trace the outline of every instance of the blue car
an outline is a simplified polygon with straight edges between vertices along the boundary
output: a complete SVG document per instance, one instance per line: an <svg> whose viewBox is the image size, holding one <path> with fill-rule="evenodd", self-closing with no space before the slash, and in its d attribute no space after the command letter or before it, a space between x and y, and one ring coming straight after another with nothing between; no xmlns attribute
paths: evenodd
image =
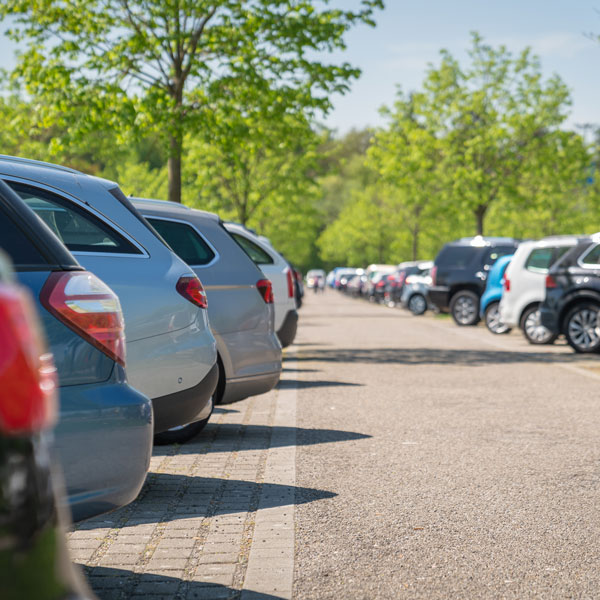
<svg viewBox="0 0 600 600"><path fill-rule="evenodd" d="M118 297L99 279L81 266L52 232L6 184L0 181L0 246L12 259L18 279L33 295L57 370L60 399L60 418L55 433L57 450L63 468L69 504L75 522L124 506L138 495L146 476L152 451L153 433L152 406L149 399L129 385L126 378L124 324Z"/></svg>
<svg viewBox="0 0 600 600"><path fill-rule="evenodd" d="M489 331L495 334L505 334L510 332L511 328L502 323L500 316L499 305L503 293L504 275L513 255L508 255L500 258L496 261L490 270L488 275L486 288L480 300L480 316L484 321Z"/></svg>

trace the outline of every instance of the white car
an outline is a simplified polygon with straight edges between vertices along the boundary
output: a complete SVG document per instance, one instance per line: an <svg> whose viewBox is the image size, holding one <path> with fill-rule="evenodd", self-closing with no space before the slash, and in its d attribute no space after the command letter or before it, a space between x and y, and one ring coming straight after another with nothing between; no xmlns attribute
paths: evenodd
<svg viewBox="0 0 600 600"><path fill-rule="evenodd" d="M549 267L553 264L570 248L577 244L578 238L574 236L557 236L535 241L522 242L518 247L505 273L504 280L504 291L499 307L501 321L509 327L520 327L528 341L533 344L548 344L553 343L557 336L542 325L540 317L539 307L545 296L545 280Z"/></svg>
<svg viewBox="0 0 600 600"><path fill-rule="evenodd" d="M282 346L286 347L293 343L297 329L298 317L294 284L294 275L290 266L283 256L276 251L266 238L259 237L243 226L235 223L225 223L225 227L246 253L262 271L271 282L274 299L275 329Z"/></svg>

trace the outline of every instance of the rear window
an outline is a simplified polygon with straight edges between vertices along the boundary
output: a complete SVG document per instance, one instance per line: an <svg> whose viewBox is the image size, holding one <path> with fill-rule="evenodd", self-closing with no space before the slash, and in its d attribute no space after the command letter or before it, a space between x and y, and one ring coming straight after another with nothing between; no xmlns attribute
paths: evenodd
<svg viewBox="0 0 600 600"><path fill-rule="evenodd" d="M596 245L583 256L580 262L585 265L597 267L600 263L600 245Z"/></svg>
<svg viewBox="0 0 600 600"><path fill-rule="evenodd" d="M542 273L546 273L548 270L570 247L565 246L561 247L540 248L533 249L528 258L525 267L530 271Z"/></svg>
<svg viewBox="0 0 600 600"><path fill-rule="evenodd" d="M466 267L472 260L476 253L473 248L466 246L447 246L441 250L435 262L437 266L460 268Z"/></svg>
<svg viewBox="0 0 600 600"><path fill-rule="evenodd" d="M270 255L259 246L244 236L231 231L231 235L253 261L256 264L273 264L274 262Z"/></svg>
<svg viewBox="0 0 600 600"><path fill-rule="evenodd" d="M16 268L49 264L48 262L16 223L0 208L0 248L8 254Z"/></svg>
<svg viewBox="0 0 600 600"><path fill-rule="evenodd" d="M74 252L83 252L117 254L143 254L138 248L105 223L81 207L66 199L41 189L12 182L7 183L18 193L25 202L62 242L70 250Z"/></svg>
<svg viewBox="0 0 600 600"><path fill-rule="evenodd" d="M149 217L145 218L156 230L179 257L189 265L198 266L205 265L209 263L215 258L215 254L208 244L198 233L192 226L184 223Z"/></svg>

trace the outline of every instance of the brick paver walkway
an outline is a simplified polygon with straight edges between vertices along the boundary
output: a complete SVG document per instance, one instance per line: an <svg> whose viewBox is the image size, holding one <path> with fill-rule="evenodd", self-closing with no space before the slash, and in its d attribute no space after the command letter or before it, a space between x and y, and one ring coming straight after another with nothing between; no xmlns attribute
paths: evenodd
<svg viewBox="0 0 600 600"><path fill-rule="evenodd" d="M69 535L69 547L73 560L83 565L91 586L101 600L148 597L152 599L226 599L291 598L293 580L296 416L296 389L292 384L267 394L217 408L208 426L195 440L184 445L155 448L147 481L138 499L125 508L83 523Z"/></svg>

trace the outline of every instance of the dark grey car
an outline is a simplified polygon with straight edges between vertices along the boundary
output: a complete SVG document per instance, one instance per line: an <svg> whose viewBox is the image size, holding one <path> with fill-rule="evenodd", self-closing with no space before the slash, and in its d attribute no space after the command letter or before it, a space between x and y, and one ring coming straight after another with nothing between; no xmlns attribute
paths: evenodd
<svg viewBox="0 0 600 600"><path fill-rule="evenodd" d="M233 239L217 215L164 201L132 199L135 206L181 258L189 264L202 281L208 297L208 312L211 329L217 342L218 360L221 372L216 402L229 403L249 396L268 392L276 385L280 377L282 350L274 330L273 304L265 290L270 283L262 272Z"/></svg>

